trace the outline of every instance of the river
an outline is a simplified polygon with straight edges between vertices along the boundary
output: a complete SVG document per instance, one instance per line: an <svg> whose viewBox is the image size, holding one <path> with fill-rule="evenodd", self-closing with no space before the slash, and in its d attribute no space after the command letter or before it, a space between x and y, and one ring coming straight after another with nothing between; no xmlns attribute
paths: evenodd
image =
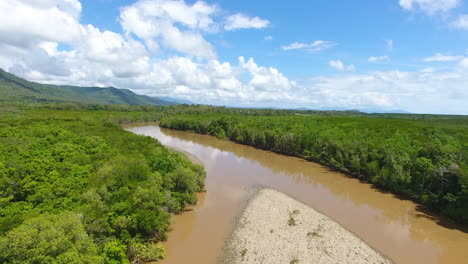
<svg viewBox="0 0 468 264"><path fill-rule="evenodd" d="M263 186L280 191L308 205L331 218L361 238L378 251L397 263L468 263L468 233L464 229L445 220L423 213L413 201L399 199L391 194L382 192L365 183L329 169L323 166L297 158L281 155L209 136L161 128L155 125L144 125L125 128L133 133L150 136L159 140L162 144L188 152L198 158L204 165L207 171L206 186L206 193L199 194L199 202L182 214L174 217L168 240L164 243L168 254L164 264L205 264L216 263L220 256L225 239L231 232L236 218L245 206L249 196L257 186Z"/></svg>

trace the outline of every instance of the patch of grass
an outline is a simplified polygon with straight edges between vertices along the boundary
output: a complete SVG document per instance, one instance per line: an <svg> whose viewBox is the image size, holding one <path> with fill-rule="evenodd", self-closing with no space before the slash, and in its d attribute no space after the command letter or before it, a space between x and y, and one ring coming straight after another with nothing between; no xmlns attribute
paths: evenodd
<svg viewBox="0 0 468 264"><path fill-rule="evenodd" d="M313 232L308 232L307 236L310 237L323 237L316 231L311 231Z"/></svg>
<svg viewBox="0 0 468 264"><path fill-rule="evenodd" d="M244 249L240 251L240 254L242 258L243 260L247 252L247 250L245 247Z"/></svg>
<svg viewBox="0 0 468 264"><path fill-rule="evenodd" d="M296 223L297 225L295 218L294 220L294 216L300 213L300 211L296 209L295 211L294 209L292 213L290 213L290 217L288 221L288 225L291 226L296 226Z"/></svg>
<svg viewBox="0 0 468 264"><path fill-rule="evenodd" d="M290 261L290 264L298 264L299 262L299 260L298 259L294 259Z"/></svg>

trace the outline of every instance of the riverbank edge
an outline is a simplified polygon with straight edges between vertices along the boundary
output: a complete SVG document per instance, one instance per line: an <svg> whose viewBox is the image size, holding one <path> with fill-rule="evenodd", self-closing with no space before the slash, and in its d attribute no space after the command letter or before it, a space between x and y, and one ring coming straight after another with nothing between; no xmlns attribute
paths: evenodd
<svg viewBox="0 0 468 264"><path fill-rule="evenodd" d="M194 164L199 165L205 167L203 163L199 158L192 154L184 150L177 148L161 144L162 145L170 151L172 151L184 156L186 158L191 162ZM132 123L122 124L119 126L124 130L132 133L134 133L128 130L131 128L137 126L153 125L158 126L160 122L149 121L151 122L136 122ZM204 188L201 192L196 193L197 197L197 201L195 204L191 205L185 207L184 210L191 206L195 206L198 202L199 196L202 193L206 192ZM159 263L159 261L151 261L147 262L144 263L148 264L155 263ZM174 215L172 215L171 218L171 226L173 223L174 219ZM184 212L180 213L183 214Z"/></svg>
<svg viewBox="0 0 468 264"><path fill-rule="evenodd" d="M203 162L197 157L190 153L184 150L173 147L172 147L165 145L163 146L167 148L170 150L174 151L183 155L193 163L199 165L204 166Z"/></svg>
<svg viewBox="0 0 468 264"><path fill-rule="evenodd" d="M124 123L120 124L121 128L127 131L129 131L128 129L133 128L131 127L148 126L159 126L160 121L143 121L142 122L138 122ZM183 155L187 158L193 163L198 165L205 166L199 158L184 150L173 147L168 146L166 145L162 145L166 148L179 153Z"/></svg>
<svg viewBox="0 0 468 264"><path fill-rule="evenodd" d="M355 234L323 214L283 193L272 189L257 187L256 193L252 194L241 214L237 217L233 230L226 240L218 264L253 263L393 263L390 259L373 248Z"/></svg>

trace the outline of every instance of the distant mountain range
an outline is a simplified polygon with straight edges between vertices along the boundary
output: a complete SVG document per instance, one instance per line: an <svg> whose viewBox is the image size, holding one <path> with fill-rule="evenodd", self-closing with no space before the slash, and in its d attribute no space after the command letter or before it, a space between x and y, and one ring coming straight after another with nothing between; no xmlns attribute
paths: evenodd
<svg viewBox="0 0 468 264"><path fill-rule="evenodd" d="M362 113L373 114L385 114L383 113L392 114L410 114L411 112L399 109L390 109L384 110L386 109L371 108L353 109L341 107L320 107L316 108L310 107L288 108L272 107L252 107L236 106L230 107L229 105L229 108L234 108L257 109L270 109L279 110L283 109L286 110L309 111L327 111L350 112Z"/></svg>
<svg viewBox="0 0 468 264"><path fill-rule="evenodd" d="M196 103L194 103L188 100L181 99L170 97L165 97L159 96L158 98L162 100L163 100L176 103L181 104L182 104L192 105Z"/></svg>
<svg viewBox="0 0 468 264"><path fill-rule="evenodd" d="M163 106L178 104L177 102L163 100L158 98L143 95L139 95L127 89L120 89L112 87L103 88L97 87L86 87L62 85L41 84L28 81L0 69L0 102L72 102L90 104L117 104L140 105Z"/></svg>
<svg viewBox="0 0 468 264"><path fill-rule="evenodd" d="M195 103L186 100L169 97L152 97L144 95L139 95L127 89L120 89L112 87L103 88L99 87L86 87L62 85L38 84L40 83L31 82L0 69L0 102L72 102L90 104L117 104L140 105L163 106L181 104L186 104L191 105ZM367 113L410 113L406 111L397 109L395 110L369 109L349 109L340 107L332 108L312 108L305 107L301 108L295 108L289 110L307 110L330 111L357 111ZM276 107L236 107L243 108L262 109L266 108L275 109L282 109ZM230 108L236 106L226 106Z"/></svg>
<svg viewBox="0 0 468 264"><path fill-rule="evenodd" d="M352 109L340 107L337 107L333 108L320 108L317 110L330 111L328 110L341 111L358 111L360 112L372 114L373 113L384 113L403 114L411 114L408 111L400 109L390 109L370 108L366 108Z"/></svg>

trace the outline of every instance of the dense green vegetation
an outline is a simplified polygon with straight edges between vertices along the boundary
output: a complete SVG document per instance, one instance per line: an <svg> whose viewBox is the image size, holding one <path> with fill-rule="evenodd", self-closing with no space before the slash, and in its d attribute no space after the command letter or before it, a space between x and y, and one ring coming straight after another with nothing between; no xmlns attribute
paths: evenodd
<svg viewBox="0 0 468 264"><path fill-rule="evenodd" d="M195 192L203 190L205 173L203 168L188 161L183 155L167 149L153 138L135 135L120 128L119 123L154 119L157 115L153 108L121 106L88 106L99 110L80 110L77 104L62 105L33 106L0 105L0 263L131 263L140 263L151 260L159 260L165 256L164 249L159 242L165 239L169 226L171 214L181 212L185 206L196 201ZM79 110L58 110L50 108L76 108Z"/></svg>
<svg viewBox="0 0 468 264"><path fill-rule="evenodd" d="M426 206L436 211L446 214L463 223L468 224L468 117L452 116L384 114L372 115L355 112L328 112L263 110L216 108L204 106L175 106L166 110L166 116L162 118L160 125L164 127L211 135L268 150L312 160L372 183L381 188L416 199Z"/></svg>
<svg viewBox="0 0 468 264"><path fill-rule="evenodd" d="M161 106L174 104L174 103L158 99L158 98L135 94L131 91L126 89L90 87L64 86L41 84L28 81L6 72L0 69L0 102L38 102L42 103L46 102L50 103L57 102L70 102L90 104L117 104L140 105L144 105Z"/></svg>

